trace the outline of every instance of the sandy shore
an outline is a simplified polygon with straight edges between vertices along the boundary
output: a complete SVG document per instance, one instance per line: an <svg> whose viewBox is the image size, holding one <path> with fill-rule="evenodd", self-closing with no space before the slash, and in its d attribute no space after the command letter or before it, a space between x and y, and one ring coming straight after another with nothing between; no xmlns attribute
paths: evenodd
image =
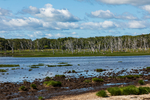
<svg viewBox="0 0 150 100"><path fill-rule="evenodd" d="M150 94L136 95L129 95L115 96L110 96L109 93L107 93L109 96L104 98L96 96L96 93L99 91L95 92L91 92L77 95L66 95L54 97L50 99L45 99L48 100L150 100ZM143 87L150 87L150 84L145 84L147 85L143 85ZM139 87L138 85L137 87Z"/></svg>

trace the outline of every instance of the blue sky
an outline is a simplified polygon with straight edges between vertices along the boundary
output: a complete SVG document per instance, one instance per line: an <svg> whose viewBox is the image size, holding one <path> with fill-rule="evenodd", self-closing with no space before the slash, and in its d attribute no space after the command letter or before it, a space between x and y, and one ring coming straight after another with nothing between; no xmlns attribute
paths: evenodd
<svg viewBox="0 0 150 100"><path fill-rule="evenodd" d="M7 38L22 38L33 39L45 37L47 38L76 37L81 38L79 37L87 38L85 37L106 36L111 35L111 36L134 35L149 34L150 30L150 0L142 0L144 1L138 0L0 0L0 37Z"/></svg>

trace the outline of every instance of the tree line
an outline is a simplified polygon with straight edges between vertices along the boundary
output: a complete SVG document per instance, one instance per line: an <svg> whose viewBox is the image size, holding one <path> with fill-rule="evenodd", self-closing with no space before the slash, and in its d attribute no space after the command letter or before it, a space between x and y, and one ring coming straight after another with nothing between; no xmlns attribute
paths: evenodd
<svg viewBox="0 0 150 100"><path fill-rule="evenodd" d="M130 35L122 36L112 36L98 37L80 38L67 37L63 38L53 39L43 38L34 40L28 39L10 39L0 38L0 50L4 50L4 51L8 50L12 50L12 54L14 51L15 50L36 50L43 51L46 49L52 49L53 51L57 49L58 50L66 50L71 51L73 54L75 50L76 51L78 52L82 51L83 52L87 51L96 52L105 51L109 51L112 53L115 51L127 52L128 51L136 51L138 52L140 50L148 50L150 46L150 34L143 34L145 35L129 36Z"/></svg>

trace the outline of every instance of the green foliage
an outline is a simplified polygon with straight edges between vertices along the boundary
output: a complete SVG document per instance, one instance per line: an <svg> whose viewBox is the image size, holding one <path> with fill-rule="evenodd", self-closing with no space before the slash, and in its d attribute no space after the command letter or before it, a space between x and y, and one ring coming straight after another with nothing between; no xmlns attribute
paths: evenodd
<svg viewBox="0 0 150 100"><path fill-rule="evenodd" d="M21 91L25 91L26 89L26 88L23 84L20 88L19 86L19 90Z"/></svg>
<svg viewBox="0 0 150 100"><path fill-rule="evenodd" d="M136 86L132 85L129 86L120 88L122 91L122 95L129 95L133 94L134 95L138 95L139 94L139 90Z"/></svg>
<svg viewBox="0 0 150 100"><path fill-rule="evenodd" d="M107 97L107 94L105 90L102 90L96 93L96 95L100 97Z"/></svg>
<svg viewBox="0 0 150 100"><path fill-rule="evenodd" d="M126 78L132 79L133 78L139 78L141 76L139 75L128 75L124 76L118 76L117 78L123 79Z"/></svg>
<svg viewBox="0 0 150 100"><path fill-rule="evenodd" d="M39 100L43 100L44 98L41 96L38 97Z"/></svg>
<svg viewBox="0 0 150 100"><path fill-rule="evenodd" d="M53 87L61 86L61 82L57 81L56 81L50 80L52 81L45 81L43 84L47 86L55 86Z"/></svg>
<svg viewBox="0 0 150 100"><path fill-rule="evenodd" d="M0 69L0 72L6 72L8 71L4 69Z"/></svg>
<svg viewBox="0 0 150 100"><path fill-rule="evenodd" d="M20 65L16 65L10 64L12 65L8 64L10 65L5 64L7 65L1 64L0 63L0 67L20 67Z"/></svg>
<svg viewBox="0 0 150 100"><path fill-rule="evenodd" d="M51 78L47 76L45 79L48 80L52 79Z"/></svg>
<svg viewBox="0 0 150 100"><path fill-rule="evenodd" d="M119 76L116 78L122 79L126 78L126 76Z"/></svg>
<svg viewBox="0 0 150 100"><path fill-rule="evenodd" d="M148 69L150 69L150 67L145 68Z"/></svg>
<svg viewBox="0 0 150 100"><path fill-rule="evenodd" d="M103 82L105 80L98 78L92 78L92 81L95 82Z"/></svg>
<svg viewBox="0 0 150 100"><path fill-rule="evenodd" d="M37 89L36 84L31 84L30 87L34 89L36 89L36 87Z"/></svg>
<svg viewBox="0 0 150 100"><path fill-rule="evenodd" d="M65 78L65 75L55 75L55 77L61 78Z"/></svg>
<svg viewBox="0 0 150 100"><path fill-rule="evenodd" d="M96 69L97 72L102 72L104 70L102 69Z"/></svg>
<svg viewBox="0 0 150 100"><path fill-rule="evenodd" d="M139 92L140 90L139 94L146 94L150 93L150 88L148 87L139 87Z"/></svg>
<svg viewBox="0 0 150 100"><path fill-rule="evenodd" d="M143 80L139 80L138 82L140 85L144 85L145 82Z"/></svg>
<svg viewBox="0 0 150 100"><path fill-rule="evenodd" d="M120 88L116 87L111 87L106 89L108 90L108 91L112 96L121 95L121 91L122 92Z"/></svg>
<svg viewBox="0 0 150 100"><path fill-rule="evenodd" d="M92 82L90 81L92 80L87 80L87 79L83 81L86 83Z"/></svg>

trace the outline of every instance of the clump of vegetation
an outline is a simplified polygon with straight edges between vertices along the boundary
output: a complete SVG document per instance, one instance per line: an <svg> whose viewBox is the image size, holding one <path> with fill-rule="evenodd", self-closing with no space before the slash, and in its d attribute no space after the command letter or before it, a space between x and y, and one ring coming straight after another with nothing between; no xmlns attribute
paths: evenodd
<svg viewBox="0 0 150 100"><path fill-rule="evenodd" d="M39 100L43 100L45 99L41 96L39 96L38 98Z"/></svg>
<svg viewBox="0 0 150 100"><path fill-rule="evenodd" d="M36 84L32 84L29 86L33 89L36 89L36 87L37 89Z"/></svg>
<svg viewBox="0 0 150 100"><path fill-rule="evenodd" d="M47 76L45 79L48 80L52 79L51 78Z"/></svg>
<svg viewBox="0 0 150 100"><path fill-rule="evenodd" d="M104 70L102 69L96 69L96 72L102 72Z"/></svg>
<svg viewBox="0 0 150 100"><path fill-rule="evenodd" d="M80 64L77 65L80 66Z"/></svg>
<svg viewBox="0 0 150 100"><path fill-rule="evenodd" d="M2 75L5 75L5 73L2 73Z"/></svg>
<svg viewBox="0 0 150 100"><path fill-rule="evenodd" d="M83 81L86 83L92 82L90 81L92 80L87 80L87 79Z"/></svg>
<svg viewBox="0 0 150 100"><path fill-rule="evenodd" d="M67 64L63 65L57 65L58 67L67 66L74 66L71 64Z"/></svg>
<svg viewBox="0 0 150 100"><path fill-rule="evenodd" d="M139 75L128 75L124 76L118 76L117 78L123 79L126 78L132 79L133 78L139 78L141 76Z"/></svg>
<svg viewBox="0 0 150 100"><path fill-rule="evenodd" d="M32 71L32 69L29 69L29 71Z"/></svg>
<svg viewBox="0 0 150 100"><path fill-rule="evenodd" d="M29 67L32 68L38 68L40 67L34 66Z"/></svg>
<svg viewBox="0 0 150 100"><path fill-rule="evenodd" d="M61 82L57 81L56 81L50 80L52 81L45 81L43 84L46 86L55 86L53 87L61 86Z"/></svg>
<svg viewBox="0 0 150 100"><path fill-rule="evenodd" d="M10 69L13 70L17 70L14 68Z"/></svg>
<svg viewBox="0 0 150 100"><path fill-rule="evenodd" d="M0 72L6 72L8 71L4 69L0 69Z"/></svg>
<svg viewBox="0 0 150 100"><path fill-rule="evenodd" d="M108 91L112 96L121 95L121 91L120 88L116 87L111 87L106 89L108 90Z"/></svg>
<svg viewBox="0 0 150 100"><path fill-rule="evenodd" d="M76 71L74 70L72 70L72 73L76 73Z"/></svg>
<svg viewBox="0 0 150 100"><path fill-rule="evenodd" d="M120 95L133 95L146 94L150 93L150 88L148 87L141 87L137 88L136 86L132 85L124 87L122 87L118 88L120 87L113 87L107 88L108 92L113 96Z"/></svg>
<svg viewBox="0 0 150 100"><path fill-rule="evenodd" d="M95 82L103 82L105 80L98 78L92 78L92 81Z"/></svg>
<svg viewBox="0 0 150 100"><path fill-rule="evenodd" d="M139 92L140 90L139 94L146 94L150 93L150 88L148 87L139 87Z"/></svg>
<svg viewBox="0 0 150 100"><path fill-rule="evenodd" d="M60 64L69 64L66 62L59 62L61 63L57 63Z"/></svg>
<svg viewBox="0 0 150 100"><path fill-rule="evenodd" d="M55 77L61 78L65 78L65 75L55 75Z"/></svg>
<svg viewBox="0 0 150 100"><path fill-rule="evenodd" d="M0 64L0 67L20 67L19 63L18 65L8 64L7 64Z"/></svg>
<svg viewBox="0 0 150 100"><path fill-rule="evenodd" d="M107 94L105 90L102 90L96 93L96 95L100 97L107 97Z"/></svg>
<svg viewBox="0 0 150 100"><path fill-rule="evenodd" d="M144 85L145 82L143 80L139 80L138 82L140 85Z"/></svg>
<svg viewBox="0 0 150 100"><path fill-rule="evenodd" d="M147 70L150 70L150 67L146 67Z"/></svg>
<svg viewBox="0 0 150 100"><path fill-rule="evenodd" d="M26 88L23 84L20 88L19 86L19 90L21 91L25 91L26 89Z"/></svg>
<svg viewBox="0 0 150 100"><path fill-rule="evenodd" d="M119 76L116 78L122 79L126 78L126 76Z"/></svg>
<svg viewBox="0 0 150 100"><path fill-rule="evenodd" d="M56 65L47 65L45 66L52 67L56 67Z"/></svg>

